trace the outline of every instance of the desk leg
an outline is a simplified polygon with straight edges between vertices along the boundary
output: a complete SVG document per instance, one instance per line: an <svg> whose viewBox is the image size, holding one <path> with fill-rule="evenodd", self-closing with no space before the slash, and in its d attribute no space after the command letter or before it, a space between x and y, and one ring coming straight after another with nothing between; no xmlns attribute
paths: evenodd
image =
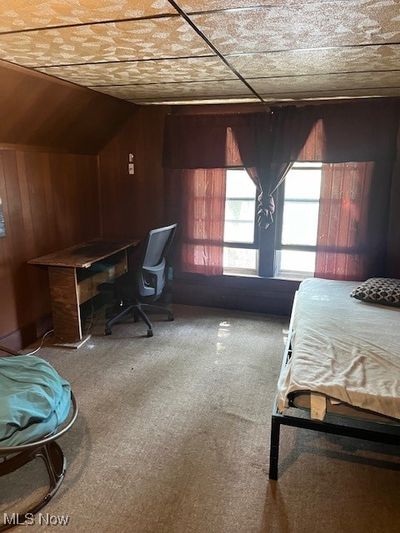
<svg viewBox="0 0 400 533"><path fill-rule="evenodd" d="M77 276L75 268L57 267L49 267L49 272L50 290L55 339L64 343L77 343L82 340L82 331L78 295Z"/></svg>

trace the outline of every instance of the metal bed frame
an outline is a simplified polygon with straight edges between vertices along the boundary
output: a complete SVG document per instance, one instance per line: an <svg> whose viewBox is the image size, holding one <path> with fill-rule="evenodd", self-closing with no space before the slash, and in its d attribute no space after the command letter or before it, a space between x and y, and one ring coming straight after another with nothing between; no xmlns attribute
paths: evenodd
<svg viewBox="0 0 400 533"><path fill-rule="evenodd" d="M62 450L56 440L67 432L73 426L78 414L78 409L75 397L71 391L71 396L72 406L68 421L60 426L55 433L47 435L41 439L24 445L5 447L0 447L0 477L4 476L13 472L37 458L41 458L44 461L49 478L49 487L46 493L38 503L25 511L12 514L17 518L11 524L7 523L0 525L0 533L12 527L23 524L28 518L37 513L50 501L57 492L61 485L64 479L66 470L66 460ZM21 355L14 351L0 345L0 351L4 352L10 356L16 356Z"/></svg>
<svg viewBox="0 0 400 533"><path fill-rule="evenodd" d="M308 429L324 433L350 437L369 441L395 445L400 445L400 423L391 425L382 423L374 422L359 421L343 415L326 415L326 421L321 421L289 414L279 413L277 406L277 399L275 399L273 406L271 421L269 478L269 480L278 480L279 445L280 443L280 431L281 425ZM292 350L291 341L293 333L293 321L297 298L297 293L296 293L293 305L287 340L284 352L280 373L281 376L292 355ZM289 399L289 407L296 408L291 399ZM304 415L304 409L300 410Z"/></svg>

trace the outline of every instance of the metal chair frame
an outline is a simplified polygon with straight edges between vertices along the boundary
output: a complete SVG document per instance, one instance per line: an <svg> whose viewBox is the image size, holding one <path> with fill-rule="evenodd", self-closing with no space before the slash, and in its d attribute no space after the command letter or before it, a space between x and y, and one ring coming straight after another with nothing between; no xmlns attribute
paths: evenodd
<svg viewBox="0 0 400 533"><path fill-rule="evenodd" d="M37 513L52 499L59 489L64 479L66 470L67 463L62 450L58 443L55 441L67 432L75 422L78 414L78 409L76 399L71 391L71 399L72 403L71 412L67 423L62 424L53 434L47 435L41 439L30 443L16 446L0 447L0 464L0 477L5 476L17 470L26 464L37 458L41 458L45 464L49 479L49 487L46 493L39 502L25 511L13 513L15 519L12 524L7 523L0 526L0 532L4 531L13 527L24 523L28 518ZM10 356L17 356L21 354L0 345L0 351L7 353Z"/></svg>

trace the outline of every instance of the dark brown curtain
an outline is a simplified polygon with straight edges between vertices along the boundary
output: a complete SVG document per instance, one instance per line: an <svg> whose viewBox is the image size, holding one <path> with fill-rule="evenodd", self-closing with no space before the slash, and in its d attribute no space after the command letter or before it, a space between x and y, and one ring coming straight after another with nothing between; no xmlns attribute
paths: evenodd
<svg viewBox="0 0 400 533"><path fill-rule="evenodd" d="M177 254L175 258L178 269L184 272L194 272L209 275L223 275L223 248L225 205L226 177L226 169L179 169L167 171L167 190L170 200L168 206L169 220L178 221L177 242L178 240Z"/></svg>
<svg viewBox="0 0 400 533"><path fill-rule="evenodd" d="M272 223L275 210L275 204L273 195L284 179L293 162L297 160L299 154L306 142L316 119L313 110L288 106L274 111L268 114L258 114L252 117L248 126L252 134L252 143L249 142L247 128L232 125L232 144L237 146L243 166L245 166L259 190L258 203L258 222L261 227L266 228Z"/></svg>

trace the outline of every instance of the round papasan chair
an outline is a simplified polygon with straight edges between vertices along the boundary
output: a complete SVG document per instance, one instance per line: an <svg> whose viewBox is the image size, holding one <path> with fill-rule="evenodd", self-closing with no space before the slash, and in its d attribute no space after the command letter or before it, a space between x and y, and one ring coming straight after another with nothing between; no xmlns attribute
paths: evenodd
<svg viewBox="0 0 400 533"><path fill-rule="evenodd" d="M36 458L40 458L44 461L49 477L49 487L44 497L27 511L12 511L13 521L0 523L0 532L26 521L27 517L35 514L47 504L59 489L65 476L66 462L63 452L56 440L68 431L75 421L78 413L77 405L69 383L61 377L47 361L32 355L22 355L0 345L0 477L10 474Z"/></svg>

